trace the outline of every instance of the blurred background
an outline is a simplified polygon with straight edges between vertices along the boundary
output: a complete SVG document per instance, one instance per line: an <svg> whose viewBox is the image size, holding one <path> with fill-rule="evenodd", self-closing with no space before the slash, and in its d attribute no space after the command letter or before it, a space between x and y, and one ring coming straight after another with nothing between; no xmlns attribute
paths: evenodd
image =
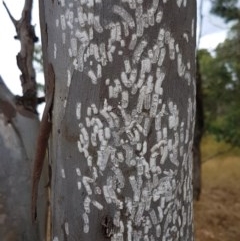
<svg viewBox="0 0 240 241"><path fill-rule="evenodd" d="M198 0L198 39L197 62L197 113L195 133L194 158L195 168L193 173L194 181L194 191L195 229L197 241L236 241L240 240L240 128L240 0ZM210 37L211 25L218 29L216 36L221 40L220 42Z"/></svg>
<svg viewBox="0 0 240 241"><path fill-rule="evenodd" d="M197 241L240 241L240 235L240 121L240 0L197 0L198 13L197 30L197 69L196 73L197 89L197 111L193 153L194 159L193 181L194 187L195 232ZM20 72L17 67L15 57L19 50L21 44L14 39L15 30L3 5L0 5L0 75L14 94L21 94L22 90L19 79ZM37 80L39 84L39 95L42 95L43 77L41 63L41 44L38 42L35 52L35 65L37 72ZM5 0L12 14L16 19L20 19L24 0ZM40 38L37 1L34 1L32 23L35 27L36 34ZM39 112L41 113L41 106Z"/></svg>

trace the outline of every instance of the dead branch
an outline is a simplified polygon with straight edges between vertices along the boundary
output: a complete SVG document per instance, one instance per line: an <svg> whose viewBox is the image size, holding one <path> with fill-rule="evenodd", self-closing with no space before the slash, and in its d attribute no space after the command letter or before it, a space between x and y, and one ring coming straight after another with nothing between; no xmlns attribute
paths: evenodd
<svg viewBox="0 0 240 241"><path fill-rule="evenodd" d="M20 103L24 103L23 108L27 109L36 114L37 100L37 90L35 70L33 66L33 61L34 45L38 40L38 39L35 33L34 27L31 23L32 13L32 6L33 0L26 0L22 12L21 19L17 20L13 17L5 2L3 4L16 30L16 35L15 39L19 40L21 44L20 52L16 56L18 68L19 68L21 72L20 79L22 87L23 94L22 98L27 100Z"/></svg>
<svg viewBox="0 0 240 241"><path fill-rule="evenodd" d="M17 21L11 14L5 2L3 0L3 4L9 16L15 27L16 27Z"/></svg>

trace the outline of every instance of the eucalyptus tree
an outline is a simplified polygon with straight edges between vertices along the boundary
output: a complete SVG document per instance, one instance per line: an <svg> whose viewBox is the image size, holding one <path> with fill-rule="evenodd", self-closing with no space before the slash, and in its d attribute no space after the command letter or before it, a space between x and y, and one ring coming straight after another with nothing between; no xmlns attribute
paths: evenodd
<svg viewBox="0 0 240 241"><path fill-rule="evenodd" d="M143 0L75 0L47 1L40 1L41 29L42 33L44 70L47 84L55 79L55 87L53 109L51 113L52 133L49 141L50 145L49 160L52 169L51 188L51 205L52 237L54 241L65 240L193 240L192 221L192 149L195 109L195 43L196 5L195 1L179 0L175 1Z"/></svg>

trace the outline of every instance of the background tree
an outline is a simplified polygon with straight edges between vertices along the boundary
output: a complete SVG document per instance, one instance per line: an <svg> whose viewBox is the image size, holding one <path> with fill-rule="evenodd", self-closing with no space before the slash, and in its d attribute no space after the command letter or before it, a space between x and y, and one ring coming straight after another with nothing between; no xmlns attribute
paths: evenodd
<svg viewBox="0 0 240 241"><path fill-rule="evenodd" d="M141 1L99 0L97 1L40 1L41 26L43 41L43 55L44 69L47 82L52 81L49 76L52 64L55 74L55 90L52 120L53 124L50 148L50 160L52 167L52 237L54 241L61 240L147 240L192 240L192 144L194 124L195 93L195 1Z"/></svg>
<svg viewBox="0 0 240 241"><path fill-rule="evenodd" d="M204 133L204 114L203 105L202 84L202 80L199 60L199 56L197 53L196 60L196 107L195 126L193 142L193 199L197 201L200 199L202 184L201 175L202 177L201 164L202 160L201 155L201 143L202 137ZM197 44L197 48L199 48L200 41L202 36L202 29L203 13L202 15L203 7L203 0L200 0L199 3L199 28L198 39Z"/></svg>
<svg viewBox="0 0 240 241"><path fill-rule="evenodd" d="M200 69L200 60L199 53L197 54L196 63L196 106L195 127L194 133L193 148L193 199L197 201L200 199L201 192L202 186L201 175L202 177L201 166L202 159L201 156L201 143L202 137L204 133L204 115L202 85L202 73Z"/></svg>
<svg viewBox="0 0 240 241"><path fill-rule="evenodd" d="M234 21L239 19L240 17L239 7L240 1L238 0L211 0L212 6L211 12L214 14L218 15L220 17L224 18L226 22Z"/></svg>
<svg viewBox="0 0 240 241"><path fill-rule="evenodd" d="M16 57L17 64L21 72L20 79L23 92L23 96L15 96L7 89L1 77L0 80L0 149L1 154L0 189L1 216L0 231L1 240L9 241L12 240L44 240L46 231L47 199L47 189L43 187L46 185L46 173L44 170L39 190L39 217L37 225L32 225L30 208L31 198L31 176L32 162L34 158L39 124L36 108L41 99L37 98L37 90L36 85L35 70L33 66L33 58L34 44L37 40L34 29L31 23L32 0L26 0L23 9L21 18L18 20L14 19L5 3L3 3L16 30L16 34L15 38L21 42L20 50Z"/></svg>
<svg viewBox="0 0 240 241"><path fill-rule="evenodd" d="M231 22L233 23L226 40L216 48L214 55L212 55L205 50L200 51L200 59L201 71L204 84L204 92L206 127L208 131L216 136L218 140L223 140L235 146L240 146L240 132L238 127L240 118L240 102L239 98L240 88L240 17L238 4L240 2L235 0L229 1L218 0L220 1L213 1L212 12L224 18L226 22Z"/></svg>

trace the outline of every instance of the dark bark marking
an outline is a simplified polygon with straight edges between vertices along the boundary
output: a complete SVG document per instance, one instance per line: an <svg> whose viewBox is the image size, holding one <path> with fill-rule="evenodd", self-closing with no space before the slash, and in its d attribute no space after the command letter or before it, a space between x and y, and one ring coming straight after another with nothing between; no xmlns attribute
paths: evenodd
<svg viewBox="0 0 240 241"><path fill-rule="evenodd" d="M49 117L51 117L51 113L52 109L54 93L55 77L54 69L53 68L52 64L49 64L48 69L47 78L46 85L47 83L46 94L46 103L41 123L40 122L39 134L37 142L37 146L35 158L34 163L32 178L32 221L35 221L37 217L37 201L38 187L44 162L45 155L52 126L50 120L49 122Z"/></svg>

